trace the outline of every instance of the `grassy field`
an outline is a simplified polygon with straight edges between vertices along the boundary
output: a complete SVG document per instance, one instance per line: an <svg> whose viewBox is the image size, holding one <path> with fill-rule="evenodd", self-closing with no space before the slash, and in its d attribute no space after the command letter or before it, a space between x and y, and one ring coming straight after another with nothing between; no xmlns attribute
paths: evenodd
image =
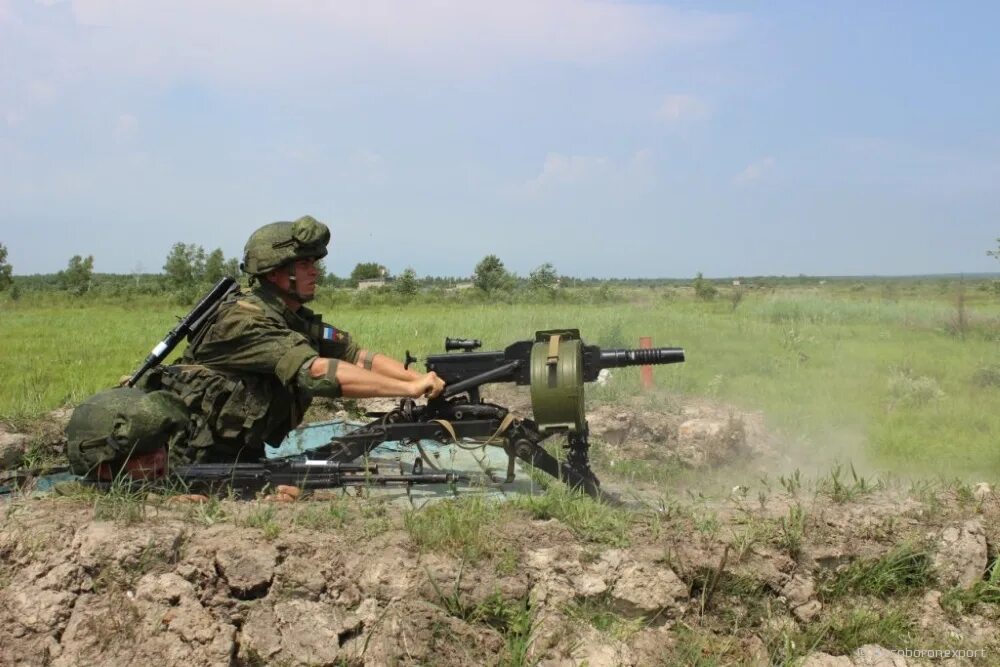
<svg viewBox="0 0 1000 667"><path fill-rule="evenodd" d="M341 293L315 305L328 321L348 330L364 345L400 358L407 348L419 356L443 351L444 336L476 337L484 340L484 349L497 349L543 328L579 327L586 341L610 347L637 346L639 336L651 336L655 345L685 346L688 363L656 369L657 390L650 398L651 407L671 394L710 398L765 413L769 428L779 434L803 461L835 455L886 471L934 473L994 479L1000 476L1000 299L990 291L966 289L960 307L954 284L928 282L920 284L832 285L747 291L739 301L725 290L712 302L695 300L689 289L674 287L620 290L593 303L556 301L544 304L447 302L400 305L358 305ZM63 404L74 404L131 371L187 308L151 297L135 297L126 303L55 297L0 302L0 419L15 422L34 419ZM606 387L589 387L589 401L614 401L640 392L637 370L617 372Z"/></svg>

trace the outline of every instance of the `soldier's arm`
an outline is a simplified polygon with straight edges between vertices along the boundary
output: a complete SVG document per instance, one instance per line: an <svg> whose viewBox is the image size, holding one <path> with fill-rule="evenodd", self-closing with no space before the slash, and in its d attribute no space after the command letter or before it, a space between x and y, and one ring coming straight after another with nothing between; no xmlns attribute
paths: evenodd
<svg viewBox="0 0 1000 667"><path fill-rule="evenodd" d="M433 372L422 375L402 369L402 364L396 363L406 376L396 377L366 369L361 366L323 357L316 357L303 365L299 375L299 385L315 395L334 397L342 396L350 398L387 397L405 396L415 398L423 397L434 398L443 390L444 382ZM384 355L379 358L394 361Z"/></svg>
<svg viewBox="0 0 1000 667"><path fill-rule="evenodd" d="M387 355L361 350L359 357L359 365L366 367L365 360L370 358L370 371L384 376L401 380L415 380L425 377L425 375L405 368L403 364L394 358ZM428 373L435 378L435 396L439 394L445 385L444 381L434 373Z"/></svg>

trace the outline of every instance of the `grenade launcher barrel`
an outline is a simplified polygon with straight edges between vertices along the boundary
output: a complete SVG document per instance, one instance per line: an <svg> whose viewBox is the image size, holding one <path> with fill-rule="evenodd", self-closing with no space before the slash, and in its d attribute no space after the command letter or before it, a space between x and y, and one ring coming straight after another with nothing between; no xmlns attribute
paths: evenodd
<svg viewBox="0 0 1000 667"><path fill-rule="evenodd" d="M459 353L430 355L426 359L427 371L435 371L446 383L444 398L487 383L510 382L520 385L531 385L530 361L532 348L536 341L517 341L501 351L490 352L466 351ZM595 345L582 345L582 378L584 382L594 382L602 369L635 366L680 363L685 361L684 349L679 347L664 347L648 349L602 349Z"/></svg>

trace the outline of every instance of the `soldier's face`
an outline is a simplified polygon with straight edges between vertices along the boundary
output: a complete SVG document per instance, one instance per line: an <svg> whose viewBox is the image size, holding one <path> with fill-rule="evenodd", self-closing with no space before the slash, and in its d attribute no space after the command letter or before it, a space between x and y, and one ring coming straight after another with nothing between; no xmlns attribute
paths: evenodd
<svg viewBox="0 0 1000 667"><path fill-rule="evenodd" d="M267 276L276 286L287 292L291 289L290 273L295 276L295 292L304 297L314 297L318 272L313 258L296 260L292 265L282 267L272 271Z"/></svg>

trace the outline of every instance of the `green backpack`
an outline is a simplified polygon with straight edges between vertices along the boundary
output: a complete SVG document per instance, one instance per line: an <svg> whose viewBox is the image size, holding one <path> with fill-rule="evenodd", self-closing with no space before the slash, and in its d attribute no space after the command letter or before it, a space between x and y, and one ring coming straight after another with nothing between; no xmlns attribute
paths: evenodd
<svg viewBox="0 0 1000 667"><path fill-rule="evenodd" d="M105 462L113 467L122 466L131 457L146 454L165 446L169 448L178 443L185 437L190 415L181 400L167 391L155 391L147 393L137 388L120 387L101 392L87 399L75 409L67 427L67 454L72 472L79 475L89 475Z"/></svg>

